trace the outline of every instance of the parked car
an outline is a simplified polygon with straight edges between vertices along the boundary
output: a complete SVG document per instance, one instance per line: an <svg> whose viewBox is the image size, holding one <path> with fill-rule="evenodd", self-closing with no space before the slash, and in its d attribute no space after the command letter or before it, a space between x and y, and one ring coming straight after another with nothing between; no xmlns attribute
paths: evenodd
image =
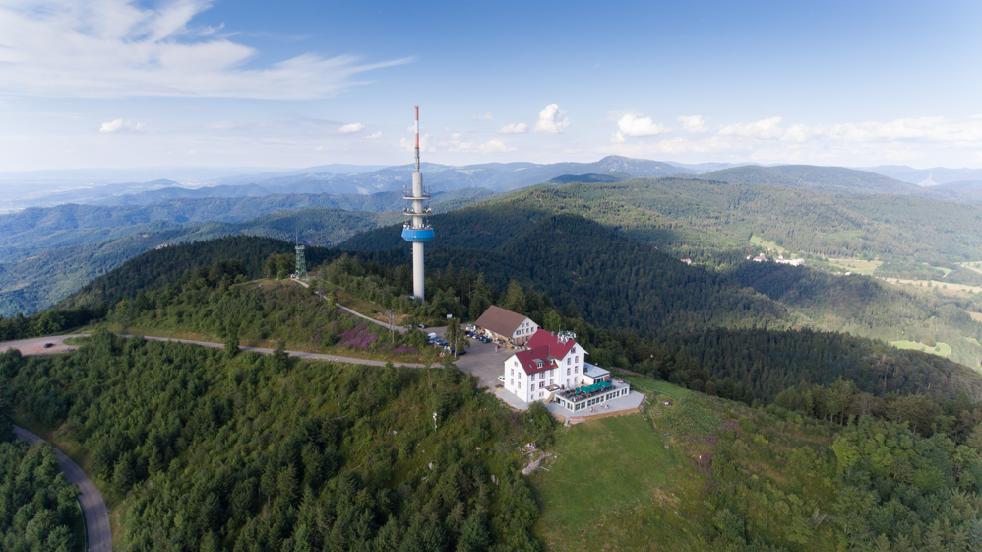
<svg viewBox="0 0 982 552"><path fill-rule="evenodd" d="M47 342L43 344L43 348L47 349L50 348L54 347L54 343L48 342Z"/></svg>
<svg viewBox="0 0 982 552"><path fill-rule="evenodd" d="M500 375L497 377L498 381L499 381L503 383L505 382L505 377L504 375Z"/></svg>

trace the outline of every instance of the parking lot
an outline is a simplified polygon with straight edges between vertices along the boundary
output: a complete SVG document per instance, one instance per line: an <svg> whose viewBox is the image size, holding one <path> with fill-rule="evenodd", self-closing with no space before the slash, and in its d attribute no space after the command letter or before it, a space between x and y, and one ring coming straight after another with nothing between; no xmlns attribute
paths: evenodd
<svg viewBox="0 0 982 552"><path fill-rule="evenodd" d="M496 385L500 383L497 377L504 374L504 361L514 353L510 348L502 347L496 352L494 343L485 344L475 339L468 339L468 346L464 355L458 357L456 364L462 371L478 378L482 385L493 391ZM445 335L446 327L442 328L431 328L426 331L434 332L441 336Z"/></svg>

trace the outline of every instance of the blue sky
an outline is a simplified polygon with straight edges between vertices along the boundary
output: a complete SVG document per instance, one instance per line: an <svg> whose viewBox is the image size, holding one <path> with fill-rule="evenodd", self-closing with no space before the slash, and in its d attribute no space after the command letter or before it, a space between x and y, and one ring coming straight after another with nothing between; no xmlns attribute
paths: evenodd
<svg viewBox="0 0 982 552"><path fill-rule="evenodd" d="M282 2L252 1L0 0L0 171L89 168L192 167L299 167L331 163L389 164L407 162L411 105L421 103L427 161L458 164L498 161L589 161L610 154L686 162L739 162L982 167L982 2L805 2Z"/></svg>

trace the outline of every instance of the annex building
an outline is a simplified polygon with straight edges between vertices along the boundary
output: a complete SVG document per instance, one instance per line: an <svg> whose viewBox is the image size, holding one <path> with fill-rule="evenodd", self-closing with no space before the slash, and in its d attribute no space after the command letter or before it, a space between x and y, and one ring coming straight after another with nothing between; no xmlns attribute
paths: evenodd
<svg viewBox="0 0 982 552"><path fill-rule="evenodd" d="M495 306L490 306L475 322L475 326L491 339L509 342L515 345L524 345L529 339L539 328L538 324L523 314Z"/></svg>

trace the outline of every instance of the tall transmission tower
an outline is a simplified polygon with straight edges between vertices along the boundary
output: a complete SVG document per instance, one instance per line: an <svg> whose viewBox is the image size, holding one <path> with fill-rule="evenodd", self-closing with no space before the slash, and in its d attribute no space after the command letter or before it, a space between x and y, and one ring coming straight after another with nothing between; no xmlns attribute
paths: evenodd
<svg viewBox="0 0 982 552"><path fill-rule="evenodd" d="M304 281L308 278L305 256L305 245L300 243L299 244L298 232L295 239L295 272L294 277L298 280Z"/></svg>
<svg viewBox="0 0 982 552"><path fill-rule="evenodd" d="M425 300L425 289L424 244L435 239L434 229L426 222L426 217L432 213L428 203L431 196L427 194L423 185L420 160L419 115L419 105L415 109L415 169L412 175L411 187L404 189L403 198L408 203L403 212L408 219L404 225L401 235L403 240L412 243L413 291L413 296L416 300L421 302Z"/></svg>

